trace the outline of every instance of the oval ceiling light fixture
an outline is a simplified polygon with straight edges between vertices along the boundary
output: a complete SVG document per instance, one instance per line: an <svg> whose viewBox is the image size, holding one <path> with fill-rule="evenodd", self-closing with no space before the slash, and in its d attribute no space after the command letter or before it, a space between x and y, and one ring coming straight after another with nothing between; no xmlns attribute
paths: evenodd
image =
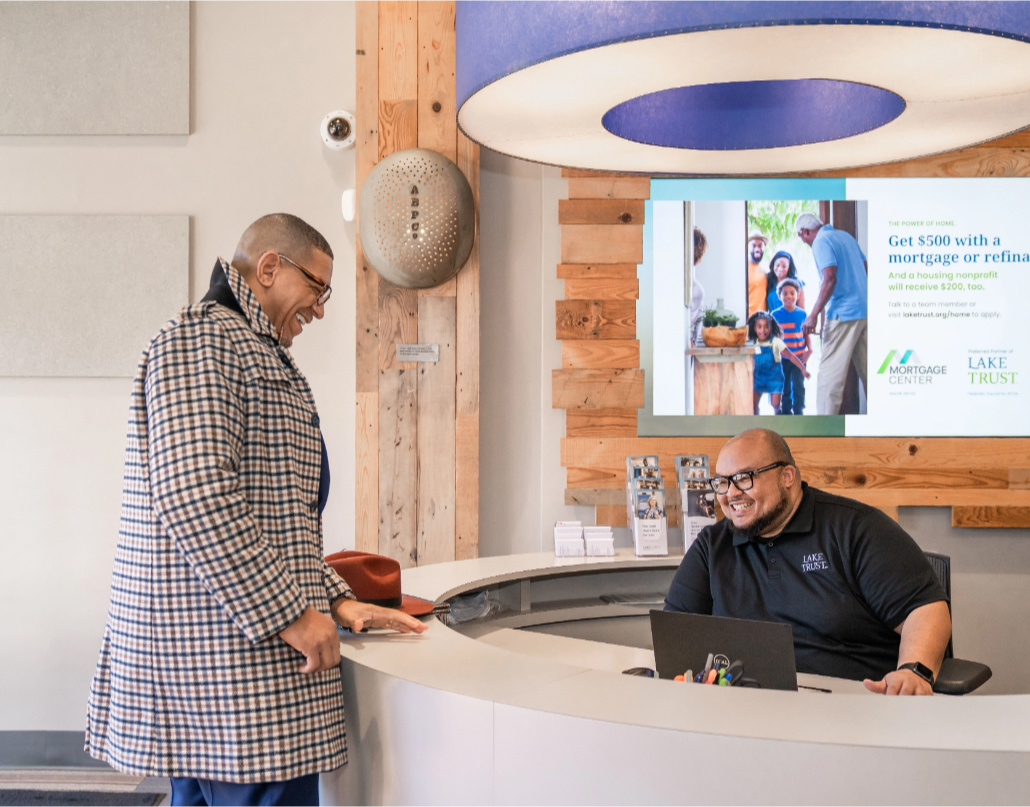
<svg viewBox="0 0 1030 807"><path fill-rule="evenodd" d="M574 168L658 174L751 175L840 169L917 158L994 139L1030 126L1030 2L586 2L465 2L457 4L458 126L475 142L513 157Z"/></svg>

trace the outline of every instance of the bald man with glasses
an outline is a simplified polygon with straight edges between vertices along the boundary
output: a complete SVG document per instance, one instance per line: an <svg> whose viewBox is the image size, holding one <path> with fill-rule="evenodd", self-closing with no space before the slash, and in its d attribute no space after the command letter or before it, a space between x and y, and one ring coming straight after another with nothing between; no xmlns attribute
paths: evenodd
<svg viewBox="0 0 1030 807"><path fill-rule="evenodd" d="M785 441L775 432L757 428L738 435L724 445L709 483L726 518L704 529L688 550L672 582L665 603L665 610L791 623L793 628L797 669L802 672L864 681L868 690L881 694L930 695L950 637L951 624L946 594L921 549L893 520L869 505L814 489L804 482Z"/></svg>
<svg viewBox="0 0 1030 807"><path fill-rule="evenodd" d="M370 627L420 634L426 625L400 611L357 601L347 582L323 561L322 514L330 492L328 456L312 391L288 349L307 326L322 318L331 293L334 254L324 236L298 217L280 213L262 217L245 229L231 261L217 259L206 296L168 321L140 356L130 407L121 520L108 619L89 698L86 749L126 775L169 777L172 805L319 804L318 774L340 767L347 759L337 624L357 631Z"/></svg>

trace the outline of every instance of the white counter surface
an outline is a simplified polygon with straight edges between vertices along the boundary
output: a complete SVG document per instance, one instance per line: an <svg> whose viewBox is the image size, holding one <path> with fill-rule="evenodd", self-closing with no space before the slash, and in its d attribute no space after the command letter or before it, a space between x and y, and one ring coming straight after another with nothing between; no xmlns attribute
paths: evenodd
<svg viewBox="0 0 1030 807"><path fill-rule="evenodd" d="M367 634L342 641L345 678L350 671L357 684L346 692L352 764L339 780L336 795L366 801L540 802L568 800L607 803L712 801L721 793L735 793L737 801L902 803L910 800L1026 803L1030 796L1030 695L899 698L875 697L854 682L838 683L833 694L693 686L675 682L623 675L618 671L628 666L654 666L651 651L501 628L474 640L432 618L424 635ZM366 701L388 706L387 691L409 704L416 689L427 703L454 702L453 719L472 703L487 704L490 719L480 723L479 745L492 751L477 762L475 775L462 777L460 788L451 777L370 787L361 772L362 729L383 719L364 712ZM625 550L613 558L558 559L549 554L485 558L404 570L402 580L405 593L442 601L463 592L560 574L675 568L680 557L638 559ZM589 766L604 743L616 742L622 756L633 737L647 749L647 765L657 758L679 759L684 749L719 749L719 755L691 777L698 799L675 778L652 777L645 791L622 789ZM776 776L776 759L801 762L807 756L829 779L818 786ZM499 748L518 748L521 761L544 769L550 785L538 788L507 768L515 760L497 759ZM752 753L761 748L771 780L749 765L749 775L730 774L726 754ZM395 723L397 744L429 727L414 725L427 716L416 709ZM432 724L446 742L445 714L435 714ZM575 771L553 760L576 760ZM501 742L507 730L523 735ZM510 726L499 726L502 714L511 717ZM859 770L863 759L878 770ZM464 790L478 781L484 789ZM378 753L393 753L380 742ZM850 796L837 789L847 782ZM963 777L975 776L976 787Z"/></svg>

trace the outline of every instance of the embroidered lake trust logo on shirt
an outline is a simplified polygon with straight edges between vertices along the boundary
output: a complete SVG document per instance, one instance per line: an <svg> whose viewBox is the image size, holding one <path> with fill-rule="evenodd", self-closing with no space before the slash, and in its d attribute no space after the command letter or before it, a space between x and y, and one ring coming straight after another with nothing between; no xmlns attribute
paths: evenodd
<svg viewBox="0 0 1030 807"><path fill-rule="evenodd" d="M822 570L827 570L830 568L826 560L824 553L812 553L803 555L802 562L802 571L807 572Z"/></svg>

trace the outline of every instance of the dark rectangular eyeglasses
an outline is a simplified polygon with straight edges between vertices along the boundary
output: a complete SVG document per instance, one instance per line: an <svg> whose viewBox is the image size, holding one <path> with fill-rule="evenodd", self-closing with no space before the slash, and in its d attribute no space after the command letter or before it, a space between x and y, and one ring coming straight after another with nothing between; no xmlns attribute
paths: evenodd
<svg viewBox="0 0 1030 807"><path fill-rule="evenodd" d="M296 262L281 253L277 253L278 257L296 267L314 284L320 289L316 304L322 307L330 299L332 290L330 285L324 283L312 273Z"/></svg>
<svg viewBox="0 0 1030 807"><path fill-rule="evenodd" d="M749 490L754 486L754 476L771 469L788 465L786 461L778 461L769 465L749 471L742 471L729 476L719 476L711 477L706 480L713 491L719 494L728 493L731 483L741 492Z"/></svg>

